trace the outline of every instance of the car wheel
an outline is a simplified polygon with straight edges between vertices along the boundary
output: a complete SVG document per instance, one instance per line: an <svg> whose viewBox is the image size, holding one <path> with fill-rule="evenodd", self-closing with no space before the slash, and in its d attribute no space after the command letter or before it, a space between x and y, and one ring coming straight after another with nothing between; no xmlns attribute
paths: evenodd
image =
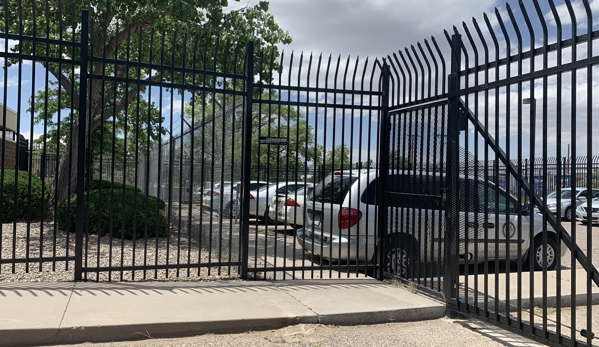
<svg viewBox="0 0 599 347"><path fill-rule="evenodd" d="M544 263L543 258L545 247L543 246L543 242L542 237L537 237L534 242L534 246L532 254L534 258L534 271L542 271ZM557 263L557 253L556 244L554 240L548 237L547 242L546 254L547 256L547 270L555 270Z"/></svg>
<svg viewBox="0 0 599 347"><path fill-rule="evenodd" d="M224 208L224 212L223 217L226 218L234 219L239 218L240 214L239 213L239 206L238 204L231 201Z"/></svg>
<svg viewBox="0 0 599 347"><path fill-rule="evenodd" d="M408 237L396 234L390 236L386 254L386 272L401 278L411 278L414 274L414 269L416 269L418 265L418 253L414 242Z"/></svg>
<svg viewBox="0 0 599 347"><path fill-rule="evenodd" d="M572 211L571 207L568 207L565 212L564 219L564 220L569 221L573 220L572 219Z"/></svg>
<svg viewBox="0 0 599 347"><path fill-rule="evenodd" d="M267 206L264 215L263 220L265 225L276 225L276 221L271 219L269 216L269 206Z"/></svg>

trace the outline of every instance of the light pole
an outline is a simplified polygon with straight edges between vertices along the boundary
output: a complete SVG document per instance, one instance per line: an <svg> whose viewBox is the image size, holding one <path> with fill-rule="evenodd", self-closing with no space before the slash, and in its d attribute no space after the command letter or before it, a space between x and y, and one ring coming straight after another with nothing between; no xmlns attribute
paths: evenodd
<svg viewBox="0 0 599 347"><path fill-rule="evenodd" d="M522 104L526 105L530 105L531 109L531 121L530 123L533 128L536 123L536 98L522 98ZM530 155L530 165L531 163L530 174L533 176L529 178L532 183L532 192L536 191L534 176L534 161L533 159L534 155L534 151L531 151ZM534 143L534 130L532 133L531 143ZM528 194L525 199L528 200Z"/></svg>

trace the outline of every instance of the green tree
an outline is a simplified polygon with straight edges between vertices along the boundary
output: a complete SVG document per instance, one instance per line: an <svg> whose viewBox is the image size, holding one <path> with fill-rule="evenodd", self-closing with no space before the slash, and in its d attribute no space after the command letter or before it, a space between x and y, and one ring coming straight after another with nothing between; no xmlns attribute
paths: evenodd
<svg viewBox="0 0 599 347"><path fill-rule="evenodd" d="M86 94L86 110L87 136L90 140L86 148L90 156L97 155L101 145L105 151L130 156L133 147L141 151L162 135L158 128L165 119L146 93L149 82L197 83L196 76L181 69L163 68L158 65L190 69L243 72L244 50L248 41L254 41L257 54L274 60L278 55L277 44L291 42L291 36L281 29L268 11L268 2L262 1L255 6L229 10L227 0L194 0L182 1L152 0L143 2L128 0L93 0L86 2L55 0L44 2L8 0L3 4L7 15L0 18L0 25L22 35L77 41L81 40L81 9L89 9L89 50L91 55L108 59L94 59L87 69L93 75L107 77L89 79ZM36 122L45 124L49 130L41 142L49 146L46 150L62 153L52 197L61 200L76 189L78 143L77 130L81 116L79 106L79 67L67 61L57 62L57 58L79 60L81 51L68 45L40 44L22 39L12 50L27 55L48 56L48 60L37 60L55 78L50 89L38 92L30 103L36 115ZM241 83L226 82L222 79L205 75L200 82L208 88L239 88ZM253 70L266 83L272 75L258 69ZM64 117L60 122L52 120L60 111ZM125 78L140 80L144 83L126 83ZM195 92L194 98L210 98L205 94ZM111 59L129 63L116 65ZM20 62L13 58L8 65ZM4 23L4 18L9 18L9 23ZM136 62L153 64L140 65Z"/></svg>
<svg viewBox="0 0 599 347"><path fill-rule="evenodd" d="M349 169L352 167L352 163L350 161L350 149L344 144L342 144L326 151L325 159L324 163L326 167L334 170L341 169Z"/></svg>
<svg viewBox="0 0 599 347"><path fill-rule="evenodd" d="M270 106L266 103L254 103L252 111L251 158L251 165L255 168L259 165L263 168L268 167L303 171L308 163L321 164L322 151L320 147L314 145L314 138L313 129L307 122L304 115L294 107L283 105L275 107ZM199 105L188 104L185 108L187 123L194 123L194 141L185 141L187 155L210 164L214 163L216 167L226 166L240 169L242 164L242 125L243 119L241 99L235 100L229 97L216 97L216 99ZM282 137L288 139L288 145L283 146L259 144L260 137ZM264 102L266 100L277 101L277 95L273 93L263 92L261 98ZM257 179L258 171L252 171L253 179Z"/></svg>

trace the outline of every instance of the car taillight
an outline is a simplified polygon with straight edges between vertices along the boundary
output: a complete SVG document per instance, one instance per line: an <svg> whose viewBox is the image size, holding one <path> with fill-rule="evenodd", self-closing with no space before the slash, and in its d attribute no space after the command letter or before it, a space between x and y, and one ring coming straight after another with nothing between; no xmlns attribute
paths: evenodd
<svg viewBox="0 0 599 347"><path fill-rule="evenodd" d="M291 199L287 199L285 205L286 206L296 207L300 207L300 206L295 200Z"/></svg>
<svg viewBox="0 0 599 347"><path fill-rule="evenodd" d="M353 208L344 207L339 211L338 218L338 222L339 228L344 229L354 226L362 217L362 212Z"/></svg>
<svg viewBox="0 0 599 347"><path fill-rule="evenodd" d="M254 196L250 193L249 195L249 199L252 200L254 200Z"/></svg>
<svg viewBox="0 0 599 347"><path fill-rule="evenodd" d="M218 192L214 191L210 194L213 196L218 196L221 194Z"/></svg>

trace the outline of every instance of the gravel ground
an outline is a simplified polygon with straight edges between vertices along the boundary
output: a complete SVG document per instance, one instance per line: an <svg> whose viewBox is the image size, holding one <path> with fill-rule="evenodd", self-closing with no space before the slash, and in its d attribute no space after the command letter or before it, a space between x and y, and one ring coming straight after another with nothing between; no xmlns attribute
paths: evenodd
<svg viewBox="0 0 599 347"><path fill-rule="evenodd" d="M68 346L131 347L145 346L154 347L162 346L177 347L204 346L219 346L236 347L259 346L317 347L336 346L340 347L371 346L432 346L447 347L478 346L482 347L509 346L522 346L526 347L543 346L527 339L508 333L503 330L472 320L461 320L440 319L430 321L354 326L350 327L342 326L302 324L275 330L261 331L253 331L240 334L215 335L211 334L193 337L170 339L154 339L150 337L140 341L116 342L95 344L87 343Z"/></svg>
<svg viewBox="0 0 599 347"><path fill-rule="evenodd" d="M584 254L588 256L589 242L591 246L591 256L592 264L599 268L599 226L592 226L590 230L591 234L590 239L588 236L588 226L580 223L576 223L576 243L580 248ZM567 250L566 255L560 259L563 268L572 268L571 254L570 250ZM563 222L562 225L566 231L568 231L572 236L571 230L572 230L570 222ZM575 262L575 268L582 269L582 267L579 262Z"/></svg>
<svg viewBox="0 0 599 347"><path fill-rule="evenodd" d="M84 247L87 251L84 258L84 266L93 267L147 265L150 270L99 272L99 281L115 280L124 281L146 279L169 280L213 280L237 278L236 268L222 267L209 267L186 269L155 270L151 267L156 264L171 264L176 265L178 260L181 264L198 263L206 264L218 261L219 255L217 251L212 251L212 256L199 246L199 241L193 234L190 239L188 233L179 233L175 228L171 228L169 238L138 240L134 241L117 239L111 239L107 236L100 238L95 235L83 236ZM47 257L49 261L45 262L15 263L2 264L0 268L0 282L70 281L74 279L74 261L57 261L55 265L50 261L54 257L74 256L74 233L68 233L55 229L51 223L32 224L28 227L26 223L2 225L1 250L3 259L24 259L27 255L31 258ZM87 273L87 280L96 280L98 273ZM222 261L227 261L229 254L220 254Z"/></svg>

